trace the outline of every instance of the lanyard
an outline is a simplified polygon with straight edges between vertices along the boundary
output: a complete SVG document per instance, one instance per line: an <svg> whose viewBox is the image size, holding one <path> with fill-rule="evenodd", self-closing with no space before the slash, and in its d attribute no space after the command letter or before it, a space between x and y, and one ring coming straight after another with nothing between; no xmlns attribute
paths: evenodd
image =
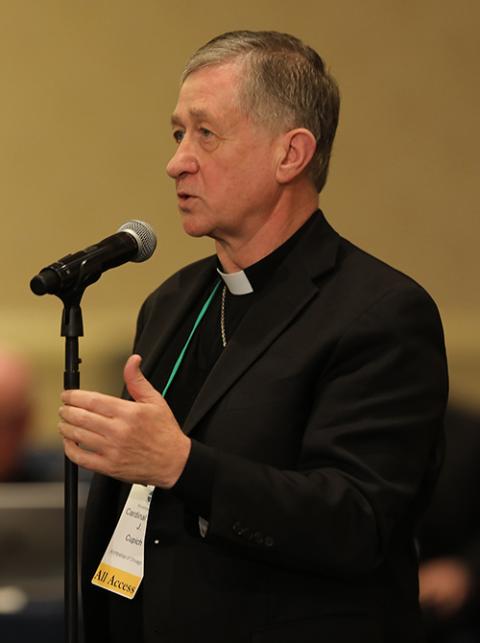
<svg viewBox="0 0 480 643"><path fill-rule="evenodd" d="M209 296L203 305L201 310L195 321L192 329L187 339L187 340L180 353L170 374L169 378L162 392L162 396L165 397L168 390L178 371L193 336L197 328L204 316L214 296L220 285L221 280L218 280Z"/></svg>
<svg viewBox="0 0 480 643"><path fill-rule="evenodd" d="M108 546L91 582L98 586L130 599L134 597L143 578L144 572L144 545L151 498L155 487L151 485L145 486L133 483L124 508ZM164 397L171 384L182 362L193 335L204 316L221 282L219 280L203 305L185 344L176 361L162 394Z"/></svg>

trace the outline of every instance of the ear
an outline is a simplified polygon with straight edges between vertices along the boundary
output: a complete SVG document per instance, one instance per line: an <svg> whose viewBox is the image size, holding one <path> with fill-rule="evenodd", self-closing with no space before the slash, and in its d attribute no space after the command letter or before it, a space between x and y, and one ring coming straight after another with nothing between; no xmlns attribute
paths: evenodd
<svg viewBox="0 0 480 643"><path fill-rule="evenodd" d="M276 178L278 182L282 184L289 183L302 173L312 159L316 149L316 141L313 134L308 129L302 128L297 128L285 133L282 137L281 144L281 150L282 156L276 170Z"/></svg>

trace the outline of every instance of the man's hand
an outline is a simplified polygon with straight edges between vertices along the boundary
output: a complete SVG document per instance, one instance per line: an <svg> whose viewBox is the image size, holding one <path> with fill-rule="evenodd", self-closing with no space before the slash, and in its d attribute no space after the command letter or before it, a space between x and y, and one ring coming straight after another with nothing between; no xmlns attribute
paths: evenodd
<svg viewBox="0 0 480 643"><path fill-rule="evenodd" d="M450 558L438 558L421 564L419 572L420 600L422 606L432 608L441 616L448 618L457 613L465 604L471 592L473 581L472 574L464 562L458 559Z"/></svg>
<svg viewBox="0 0 480 643"><path fill-rule="evenodd" d="M65 452L68 458L81 467L128 482L150 484L164 488L171 488L181 475L190 452L191 441L181 430L164 398L145 378L140 370L141 356L132 354L124 367L124 378L127 389L134 402L99 393L80 390L69 390L62 393L63 406L59 410L60 419L59 430L63 437Z"/></svg>

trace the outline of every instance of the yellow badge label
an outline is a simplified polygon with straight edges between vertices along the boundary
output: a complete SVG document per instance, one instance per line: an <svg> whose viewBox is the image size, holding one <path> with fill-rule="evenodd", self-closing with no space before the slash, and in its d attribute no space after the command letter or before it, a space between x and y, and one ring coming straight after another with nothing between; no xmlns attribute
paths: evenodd
<svg viewBox="0 0 480 643"><path fill-rule="evenodd" d="M141 576L136 576L120 569L111 566L103 562L99 566L91 582L96 585L130 599L134 597L142 578Z"/></svg>

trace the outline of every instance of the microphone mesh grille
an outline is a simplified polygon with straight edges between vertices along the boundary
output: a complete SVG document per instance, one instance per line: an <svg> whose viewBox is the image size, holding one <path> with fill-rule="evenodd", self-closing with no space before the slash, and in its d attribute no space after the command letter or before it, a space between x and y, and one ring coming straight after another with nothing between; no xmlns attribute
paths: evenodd
<svg viewBox="0 0 480 643"><path fill-rule="evenodd" d="M142 262L150 258L154 252L157 244L156 234L150 225L140 220L129 220L118 229L118 232L126 232L135 237L138 245L138 253L130 260L136 262Z"/></svg>

